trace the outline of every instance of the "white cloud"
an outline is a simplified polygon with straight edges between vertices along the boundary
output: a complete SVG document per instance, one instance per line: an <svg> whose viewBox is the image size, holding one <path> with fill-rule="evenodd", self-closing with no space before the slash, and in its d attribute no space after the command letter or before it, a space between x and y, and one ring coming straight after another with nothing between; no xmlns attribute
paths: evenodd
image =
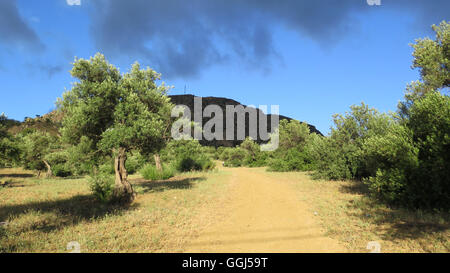
<svg viewBox="0 0 450 273"><path fill-rule="evenodd" d="M81 5L81 0L66 0L67 4L71 6L78 5L78 6Z"/></svg>

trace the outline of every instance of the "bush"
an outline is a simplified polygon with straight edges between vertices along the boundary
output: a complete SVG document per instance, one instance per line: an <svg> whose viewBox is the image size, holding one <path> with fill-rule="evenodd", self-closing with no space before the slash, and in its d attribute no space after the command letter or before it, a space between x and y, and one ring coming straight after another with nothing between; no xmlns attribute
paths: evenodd
<svg viewBox="0 0 450 273"><path fill-rule="evenodd" d="M450 209L450 123L450 97L442 94L436 91L432 91L419 100L415 101L409 111L409 119L406 124L412 132L412 138L418 150L418 155L419 165L415 176L408 184L407 192L411 202L415 207L436 208L443 208Z"/></svg>
<svg viewBox="0 0 450 273"><path fill-rule="evenodd" d="M70 168L66 167L68 166L64 164L55 164L57 165L53 165L52 168L53 175L57 176L58 177L67 177L72 176L72 172L71 172Z"/></svg>
<svg viewBox="0 0 450 273"><path fill-rule="evenodd" d="M363 152L361 157L369 177L363 180L369 185L370 192L388 202L412 208L439 209L450 209L450 169L447 164L450 160L450 98L435 91L430 92L415 99L408 110L408 117L400 122L391 123L383 133L374 134L366 139L362 147Z"/></svg>
<svg viewBox="0 0 450 273"><path fill-rule="evenodd" d="M261 151L260 145L259 145L249 137L247 137L241 144L239 147L247 152L242 164L242 165L250 167L261 167L266 165L267 153Z"/></svg>
<svg viewBox="0 0 450 273"><path fill-rule="evenodd" d="M181 172L198 171L206 171L214 169L215 165L212 159L213 157L214 148L210 147L202 147L197 140L179 140L170 142L165 149L161 152L161 157L164 162L167 162L175 167L177 171Z"/></svg>
<svg viewBox="0 0 450 273"><path fill-rule="evenodd" d="M221 159L225 162L224 165L228 167L237 167L244 166L245 164L245 160L248 156L248 152L245 150L239 147L235 148L226 148L223 152L221 156Z"/></svg>
<svg viewBox="0 0 450 273"><path fill-rule="evenodd" d="M200 171L208 171L214 169L215 165L214 162L206 157L201 156L201 157L196 158L194 159L190 157L186 157L181 159L177 161L175 165L177 170L181 172Z"/></svg>
<svg viewBox="0 0 450 273"><path fill-rule="evenodd" d="M413 143L411 131L407 128L395 122L386 132L385 135L376 135L367 139L363 146L364 156L366 167L372 175L369 178L364 180L369 187L371 193L390 203L406 203L408 183L413 178L418 165L418 150Z"/></svg>
<svg viewBox="0 0 450 273"><path fill-rule="evenodd" d="M363 103L360 105L351 106L351 111L343 115L334 115L334 127L329 137L319 139L315 139L311 142L310 153L314 158L317 170L315 176L321 178L334 180L355 179L360 179L369 177L376 174L368 169L365 160L362 148L365 141L372 136L381 135L385 134L389 127L394 121L389 115L381 114Z"/></svg>
<svg viewBox="0 0 450 273"><path fill-rule="evenodd" d="M96 198L101 201L104 202L110 202L113 194L114 186L114 177L110 175L104 174L97 174L99 175L92 176L89 181L89 185L91 190Z"/></svg>
<svg viewBox="0 0 450 273"><path fill-rule="evenodd" d="M93 151L95 146L91 140L84 136L80 140L80 141L77 145L71 146L66 150L67 162L68 167L69 167L74 175L83 175L90 174L97 163L102 158L96 158Z"/></svg>
<svg viewBox="0 0 450 273"><path fill-rule="evenodd" d="M98 167L99 173L108 174L113 175L111 174L115 174L114 165L112 161L110 159L109 162L107 162L103 164ZM128 169L127 170L128 172Z"/></svg>
<svg viewBox="0 0 450 273"><path fill-rule="evenodd" d="M133 152L130 157L129 155L125 164L126 169L129 174L133 174L137 172L138 172L138 170L142 168L145 163L145 160L143 156L138 152Z"/></svg>
<svg viewBox="0 0 450 273"><path fill-rule="evenodd" d="M148 164L147 163L140 171L140 173L145 179L150 180L164 180L168 179L172 177L176 174L175 170L171 165L163 166L162 171L157 170L156 166Z"/></svg>
<svg viewBox="0 0 450 273"><path fill-rule="evenodd" d="M314 169L315 165L312 161L308 151L298 149L290 149L286 151L283 155L279 155L269 160L268 165L268 171L284 172L289 171L309 171Z"/></svg>
<svg viewBox="0 0 450 273"><path fill-rule="evenodd" d="M285 120L281 120L279 128L279 146L277 150L269 153L270 157L267 161L268 171L308 171L315 168L315 163L308 145L316 135L310 133L308 124L293 120L289 121Z"/></svg>
<svg viewBox="0 0 450 273"><path fill-rule="evenodd" d="M308 148L315 164L315 172L313 175L314 178L319 178L333 180L338 180L351 179L354 177L355 169L354 165L350 163L354 161L354 151L352 154L352 149L355 150L354 145L348 145L345 147L338 146L334 140L328 137L315 137L308 146Z"/></svg>

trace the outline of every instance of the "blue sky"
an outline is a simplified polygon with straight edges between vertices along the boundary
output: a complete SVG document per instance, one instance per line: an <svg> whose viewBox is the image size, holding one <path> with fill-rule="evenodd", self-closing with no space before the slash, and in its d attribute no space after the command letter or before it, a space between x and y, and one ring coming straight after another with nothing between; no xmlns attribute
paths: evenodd
<svg viewBox="0 0 450 273"><path fill-rule="evenodd" d="M42 115L54 108L54 103L74 80L69 73L74 57L88 58L98 52L104 53L110 62L118 66L123 73L137 60L163 74L162 80L175 88L169 94L182 94L186 84L188 93L203 96L227 97L248 105L280 105L280 113L313 124L324 133L329 133L333 114L347 111L350 105L364 102L382 111L395 111L398 101L402 99L406 84L419 78L418 72L411 69L412 59L409 43L420 37L434 37L430 26L449 19L450 1L381 0L381 6L368 6L365 0L342 0L302 1L242 0L216 1L196 0L187 1L175 0L157 1L131 0L127 1L109 0L46 0L42 1L22 0L0 0L0 112L4 112L11 118L22 120L27 116Z"/></svg>

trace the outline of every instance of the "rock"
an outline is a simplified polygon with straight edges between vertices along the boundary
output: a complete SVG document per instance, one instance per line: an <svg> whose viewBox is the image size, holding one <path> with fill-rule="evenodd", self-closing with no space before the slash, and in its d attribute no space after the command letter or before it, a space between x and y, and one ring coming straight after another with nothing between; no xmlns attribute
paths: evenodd
<svg viewBox="0 0 450 273"><path fill-rule="evenodd" d="M227 126L226 123L226 106L229 105L235 106L238 105L246 106L234 100L226 98L214 97L202 97L202 112L209 105L215 105L219 106L222 110L224 115L223 130L224 139ZM217 147L222 146L229 147L233 147L241 144L243 140L237 140L237 117L235 117L234 128L234 140L216 140L209 141L203 140L199 143L206 146L213 146ZM173 95L169 96L173 104L178 105L184 105L188 107L191 112L191 120L194 121L194 99L196 96L188 94L186 95ZM308 124L311 132L323 136L321 132L317 130L315 126ZM267 128L269 132L271 129L271 120L272 116L270 113L267 117ZM246 131L245 136L247 137L249 134L249 122L247 117L245 120ZM209 117L203 117L202 125L205 125L211 118ZM265 115L260 109L256 108L258 120L260 115ZM279 115L280 120L291 120L293 119L285 116ZM254 140L259 144L264 143L264 141L260 139L258 134L258 139ZM257 132L259 132L259 124L257 127ZM268 105L269 111L271 107Z"/></svg>

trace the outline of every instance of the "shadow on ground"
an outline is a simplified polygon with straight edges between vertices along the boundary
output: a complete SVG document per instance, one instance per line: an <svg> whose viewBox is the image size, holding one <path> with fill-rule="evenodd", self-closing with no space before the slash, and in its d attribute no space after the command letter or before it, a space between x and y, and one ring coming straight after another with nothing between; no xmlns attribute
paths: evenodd
<svg viewBox="0 0 450 273"><path fill-rule="evenodd" d="M339 191L343 193L359 195L363 195L362 197L351 201L347 204L347 215L360 218L363 221L380 226L380 236L385 240L408 239L420 239L433 233L439 233L444 232L450 229L450 215L443 213L416 211L410 210L403 208L389 206L374 198L369 196L366 185L357 181L341 185Z"/></svg>
<svg viewBox="0 0 450 273"><path fill-rule="evenodd" d="M94 196L90 195L79 195L69 198L60 200L40 201L23 204L0 206L0 222L6 222L10 219L13 219L23 214L38 215L38 220L25 225L20 225L20 231L33 230L37 230L45 232L61 229L67 226L72 226L84 221L92 221L107 215L119 215L127 210L134 209L138 206L137 204L127 205L119 205L102 203L96 200Z"/></svg>
<svg viewBox="0 0 450 273"><path fill-rule="evenodd" d="M339 190L342 193L364 195L369 194L368 186L362 182L360 181L350 181L349 183L343 184L340 185Z"/></svg>
<svg viewBox="0 0 450 273"><path fill-rule="evenodd" d="M3 178L28 178L33 177L35 176L31 174L21 173L13 173L11 174L0 174L0 179Z"/></svg>
<svg viewBox="0 0 450 273"><path fill-rule="evenodd" d="M143 188L143 193L156 192L160 192L168 190L179 189L189 189L197 182L207 180L203 177L194 177L192 178L178 178L167 180L153 181L140 179L132 180L133 184L142 188Z"/></svg>

